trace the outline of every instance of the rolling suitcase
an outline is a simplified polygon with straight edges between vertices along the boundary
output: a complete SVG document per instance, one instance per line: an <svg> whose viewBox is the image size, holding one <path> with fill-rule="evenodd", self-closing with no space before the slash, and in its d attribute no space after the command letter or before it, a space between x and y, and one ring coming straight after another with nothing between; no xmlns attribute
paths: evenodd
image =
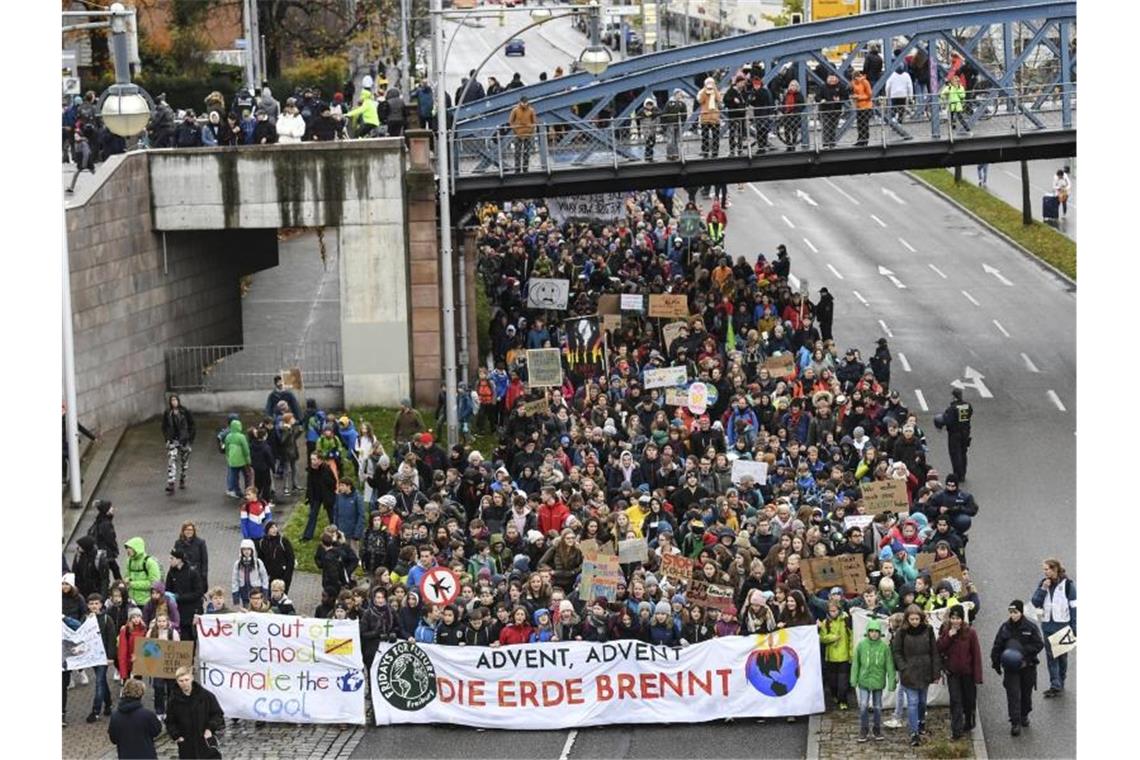
<svg viewBox="0 0 1140 760"><path fill-rule="evenodd" d="M1059 216L1059 201L1057 197L1053 195L1044 195L1042 199L1042 218L1046 220L1057 220Z"/></svg>

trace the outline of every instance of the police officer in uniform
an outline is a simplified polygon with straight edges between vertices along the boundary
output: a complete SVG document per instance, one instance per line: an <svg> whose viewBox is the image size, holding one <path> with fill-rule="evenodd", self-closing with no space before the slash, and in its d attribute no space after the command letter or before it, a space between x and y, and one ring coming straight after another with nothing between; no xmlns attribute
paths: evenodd
<svg viewBox="0 0 1140 760"><path fill-rule="evenodd" d="M972 404L963 400L962 390L957 388L952 391L952 401L943 413L935 417L935 426L940 429L945 428L947 432L949 453L953 472L960 482L966 480L967 454L971 439L971 421L973 413Z"/></svg>
<svg viewBox="0 0 1140 760"><path fill-rule="evenodd" d="M1009 618L1000 627L991 650L991 663L994 670L1003 676L1003 684L1007 697L1007 708L1012 737L1020 735L1022 728L1030 725L1028 716L1032 709L1032 693L1036 687L1036 668L1040 651L1044 648L1044 642L1038 626L1025 618L1023 601L1014 599L1008 607Z"/></svg>

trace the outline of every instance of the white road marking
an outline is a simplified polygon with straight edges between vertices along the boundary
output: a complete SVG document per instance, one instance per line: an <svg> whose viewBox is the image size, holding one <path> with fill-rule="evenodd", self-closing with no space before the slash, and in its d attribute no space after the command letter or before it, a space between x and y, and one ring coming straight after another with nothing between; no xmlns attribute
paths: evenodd
<svg viewBox="0 0 1140 760"><path fill-rule="evenodd" d="M1039 370L1030 358L1026 353L1022 352L1021 356L1026 365L1027 370L1032 373L1039 373Z"/></svg>
<svg viewBox="0 0 1140 760"><path fill-rule="evenodd" d="M1003 284L1007 286L1013 286L1012 282L1002 275L998 269L987 264L983 264L983 269L987 274L991 274Z"/></svg>
<svg viewBox="0 0 1140 760"><path fill-rule="evenodd" d="M879 264L878 271L879 275L886 276L898 289L905 289L906 285L899 280L892 271Z"/></svg>
<svg viewBox="0 0 1140 760"><path fill-rule="evenodd" d="M766 203L770 206L774 206L774 203L764 194L751 183L747 185Z"/></svg>
<svg viewBox="0 0 1140 760"><path fill-rule="evenodd" d="M888 337L892 338L895 337L883 319L878 320L880 325Z"/></svg>
<svg viewBox="0 0 1140 760"><path fill-rule="evenodd" d="M575 742L578 731L576 730L570 730L559 757L559 760L568 760L571 751Z"/></svg>
<svg viewBox="0 0 1140 760"><path fill-rule="evenodd" d="M830 263L826 265L838 279L843 280L844 278L842 274Z"/></svg>
<svg viewBox="0 0 1140 760"><path fill-rule="evenodd" d="M788 278L789 282L793 287L794 291L799 291L800 285L800 279L793 274L789 273Z"/></svg>
<svg viewBox="0 0 1140 760"><path fill-rule="evenodd" d="M824 181L851 202L856 205L861 205L860 201L846 192L828 178L825 178Z"/></svg>
<svg viewBox="0 0 1140 760"><path fill-rule="evenodd" d="M796 196L811 206L816 207L819 205L808 193L800 189L796 189Z"/></svg>
<svg viewBox="0 0 1140 760"><path fill-rule="evenodd" d="M916 249L903 238L899 237L898 239L900 243L912 253L916 252Z"/></svg>
<svg viewBox="0 0 1140 760"><path fill-rule="evenodd" d="M858 300L865 306L869 306L868 301L857 291L852 291L857 300Z"/></svg>
<svg viewBox="0 0 1140 760"><path fill-rule="evenodd" d="M818 253L818 250L806 236L803 240L806 246L810 248L813 253Z"/></svg>
<svg viewBox="0 0 1140 760"><path fill-rule="evenodd" d="M919 389L915 389L915 394L919 404L922 411L925 412L929 411L928 406L922 391Z"/></svg>
<svg viewBox="0 0 1140 760"><path fill-rule="evenodd" d="M937 274L944 279L946 279L947 275L943 273L940 269L933 264L928 264L929 267Z"/></svg>
<svg viewBox="0 0 1140 760"><path fill-rule="evenodd" d="M974 369L967 365L963 374L966 380L956 379L950 383L950 386L963 390L967 387L971 387L975 389L983 399L993 398L993 395L986 385L983 380L985 376L979 371Z"/></svg>
<svg viewBox="0 0 1140 760"><path fill-rule="evenodd" d="M902 199L893 191L885 187L880 187L883 194L893 199L897 203L901 205L906 205L906 202Z"/></svg>
<svg viewBox="0 0 1140 760"><path fill-rule="evenodd" d="M871 213L870 217L882 227L886 228L888 225L875 215Z"/></svg>
<svg viewBox="0 0 1140 760"><path fill-rule="evenodd" d="M785 215L780 215L783 220L788 226L788 227L793 229L796 227L795 226L789 218Z"/></svg>
<svg viewBox="0 0 1140 760"><path fill-rule="evenodd" d="M963 290L961 292L967 300L969 300L972 304L976 306L980 306L980 303L970 294L967 291Z"/></svg>
<svg viewBox="0 0 1140 760"><path fill-rule="evenodd" d="M911 366L905 355L901 351L897 355L899 360L902 367L905 372L911 372Z"/></svg>
<svg viewBox="0 0 1140 760"><path fill-rule="evenodd" d="M1009 338L1010 336L1009 332L1001 325L1002 324L995 319L994 318L993 323L998 330L1006 337Z"/></svg>
<svg viewBox="0 0 1140 760"><path fill-rule="evenodd" d="M1057 393L1053 390L1048 390L1047 395L1049 398L1058 409L1059 411L1063 412L1067 411L1065 406L1061 401Z"/></svg>

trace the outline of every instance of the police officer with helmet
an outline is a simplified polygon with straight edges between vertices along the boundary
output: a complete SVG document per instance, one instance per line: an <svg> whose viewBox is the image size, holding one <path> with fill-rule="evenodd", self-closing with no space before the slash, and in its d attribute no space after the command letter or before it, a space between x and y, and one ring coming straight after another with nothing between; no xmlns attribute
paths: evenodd
<svg viewBox="0 0 1140 760"><path fill-rule="evenodd" d="M1007 708L1012 737L1020 735L1022 728L1030 725L1028 716L1032 709L1032 692L1036 687L1036 667L1038 663L1038 655L1044 647L1042 636L1036 624L1025 618L1023 601L1016 599L1010 602L1008 609L1009 617L1000 627L991 650L991 664L994 670L1003 676L1003 684L1007 697Z"/></svg>
<svg viewBox="0 0 1140 760"><path fill-rule="evenodd" d="M948 436L948 447L953 473L959 481L966 481L967 454L971 441L971 422L974 409L970 403L963 400L962 390L955 388L952 392L952 401L943 413L935 416L934 423L937 428L946 429Z"/></svg>

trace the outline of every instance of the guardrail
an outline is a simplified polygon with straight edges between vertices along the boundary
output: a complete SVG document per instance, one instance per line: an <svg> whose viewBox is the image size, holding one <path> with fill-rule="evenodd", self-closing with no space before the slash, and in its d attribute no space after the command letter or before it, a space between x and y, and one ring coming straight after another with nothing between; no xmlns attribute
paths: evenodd
<svg viewBox="0 0 1140 760"><path fill-rule="evenodd" d="M684 163L734 156L762 159L765 154L790 151L818 152L839 149L885 149L900 142L935 142L951 144L977 138L1075 129L1076 85L1008 93L993 89L963 100L960 111L935 94L917 97L900 106L881 97L867 109L858 109L849 101L832 110L817 102L805 103L799 113L785 113L779 105L763 111L749 108L741 117L731 117L723 110L718 127L702 126L691 118L682 126L639 119L636 114L626 118L571 122L540 122L530 137L517 135L508 126L462 131L452 136L452 181L461 177L530 173L553 174L559 171L602 166L619 167L652 161Z"/></svg>
<svg viewBox="0 0 1140 760"><path fill-rule="evenodd" d="M277 344L185 346L169 348L165 352L166 386L169 392L202 392L259 390L272 388L274 376L293 369L299 369L304 387L342 387L343 379L339 342L325 341L286 346Z"/></svg>

